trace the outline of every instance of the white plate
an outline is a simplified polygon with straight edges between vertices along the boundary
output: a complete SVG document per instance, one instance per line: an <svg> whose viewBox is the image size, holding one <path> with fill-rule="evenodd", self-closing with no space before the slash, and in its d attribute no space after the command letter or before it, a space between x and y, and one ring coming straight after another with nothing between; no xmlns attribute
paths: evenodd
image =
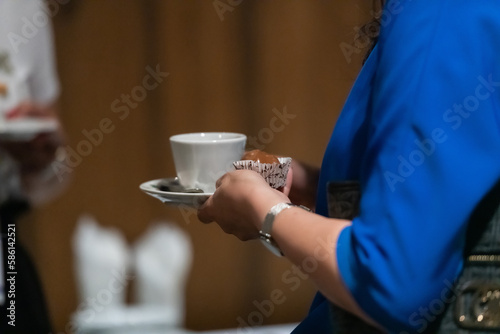
<svg viewBox="0 0 500 334"><path fill-rule="evenodd" d="M288 334L292 332L298 325L298 323L291 324L281 324L277 325L257 326L251 326L236 328L232 328L221 330L213 330L198 332L199 334L203 333L204 334L236 334L245 333L248 329L248 333L255 334Z"/></svg>
<svg viewBox="0 0 500 334"><path fill-rule="evenodd" d="M74 323L76 328L76 334L160 334L188 334L193 332L177 328L178 324L177 310L172 309L168 306L159 307L154 305L132 305L125 307L111 307L97 312L90 317L88 310L77 311L71 318Z"/></svg>
<svg viewBox="0 0 500 334"><path fill-rule="evenodd" d="M27 118L17 119L0 122L0 139L4 140L15 141L28 141L36 137L36 135L43 133L51 133L56 131L58 127L58 122L55 120L50 119L50 120Z"/></svg>
<svg viewBox="0 0 500 334"><path fill-rule="evenodd" d="M163 191L159 189L157 185L163 179L158 179L145 182L140 185L140 189L149 195L158 199L165 204L170 204L195 208L197 208L203 204L213 193L187 193L175 192ZM172 180L175 178L171 178Z"/></svg>

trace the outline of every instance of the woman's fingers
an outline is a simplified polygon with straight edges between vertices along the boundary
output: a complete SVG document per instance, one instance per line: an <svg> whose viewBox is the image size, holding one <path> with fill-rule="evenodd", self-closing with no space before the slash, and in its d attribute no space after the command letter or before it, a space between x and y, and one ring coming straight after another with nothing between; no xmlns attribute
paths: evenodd
<svg viewBox="0 0 500 334"><path fill-rule="evenodd" d="M213 196L212 194L198 210L197 215L199 220L203 223L210 223L216 220L210 212L212 211L213 207ZM226 175L222 175L216 182L216 191L221 186Z"/></svg>
<svg viewBox="0 0 500 334"><path fill-rule="evenodd" d="M213 222L214 220L212 216L209 212L211 210L212 204L212 200L213 196L212 194L198 210L197 212L197 216L200 221L205 224Z"/></svg>
<svg viewBox="0 0 500 334"><path fill-rule="evenodd" d="M288 171L285 185L282 191L286 196L289 196L292 186L293 176L293 170L292 165L289 169Z"/></svg>

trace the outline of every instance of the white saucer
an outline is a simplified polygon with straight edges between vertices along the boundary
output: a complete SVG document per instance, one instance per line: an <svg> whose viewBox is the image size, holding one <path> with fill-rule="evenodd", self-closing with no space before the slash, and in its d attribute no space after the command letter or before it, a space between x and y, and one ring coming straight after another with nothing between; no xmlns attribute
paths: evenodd
<svg viewBox="0 0 500 334"><path fill-rule="evenodd" d="M55 132L58 128L58 121L51 119L43 119L23 118L21 119L17 119L5 121L0 122L0 139L4 140L15 141L28 141L36 137L36 135L43 133L50 133Z"/></svg>
<svg viewBox="0 0 500 334"><path fill-rule="evenodd" d="M175 192L163 191L159 189L157 185L163 179L158 179L145 182L140 185L140 189L149 195L158 199L165 204L181 205L193 208L197 208L203 204L213 193L189 193ZM172 180L175 178L171 178Z"/></svg>

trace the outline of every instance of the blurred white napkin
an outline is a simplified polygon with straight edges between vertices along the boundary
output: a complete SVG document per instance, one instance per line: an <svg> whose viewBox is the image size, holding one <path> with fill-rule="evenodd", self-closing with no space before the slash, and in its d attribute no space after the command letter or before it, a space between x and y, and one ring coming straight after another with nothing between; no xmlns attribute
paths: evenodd
<svg viewBox="0 0 500 334"><path fill-rule="evenodd" d="M132 276L129 271L131 255L125 239L121 232L115 228L100 227L94 218L88 215L84 215L79 218L73 240L73 249L75 257L75 270L80 302L80 310L89 309L97 314L102 313L106 310L124 306L126 296L127 286Z"/></svg>
<svg viewBox="0 0 500 334"><path fill-rule="evenodd" d="M185 288L187 277L192 261L192 252L191 243L186 233L177 226L164 222L159 222L151 225L144 235L136 242L133 248L133 265L136 273L134 295L137 307L145 308L150 312L161 314L165 319L169 319L172 326L182 326L184 321L185 305Z"/></svg>
<svg viewBox="0 0 500 334"><path fill-rule="evenodd" d="M128 246L125 239L118 229L101 227L94 218L88 215L84 215L79 218L73 241L73 248L75 256L75 268L80 304L72 318L78 334L89 333L96 330L115 329L122 330L136 328L178 328L183 326L185 310L185 290L186 280L192 261L192 250L190 240L185 232L173 224L163 222L153 223L146 232L132 247ZM126 305L126 294L129 283L132 283L134 296L132 305Z"/></svg>

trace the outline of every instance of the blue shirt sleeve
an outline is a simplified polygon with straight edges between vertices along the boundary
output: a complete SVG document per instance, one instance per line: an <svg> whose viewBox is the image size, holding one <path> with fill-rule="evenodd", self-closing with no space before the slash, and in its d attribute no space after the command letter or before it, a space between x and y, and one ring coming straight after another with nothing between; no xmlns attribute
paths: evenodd
<svg viewBox="0 0 500 334"><path fill-rule="evenodd" d="M441 311L453 281L461 270L466 231L469 217L478 203L500 178L500 2L495 0L476 1L464 0L409 0L387 5L376 55L370 59L375 69L367 115L366 143L359 175L362 188L360 215L354 219L351 227L345 229L339 237L337 257L342 278L361 307L382 325L392 332L422 332Z"/></svg>

